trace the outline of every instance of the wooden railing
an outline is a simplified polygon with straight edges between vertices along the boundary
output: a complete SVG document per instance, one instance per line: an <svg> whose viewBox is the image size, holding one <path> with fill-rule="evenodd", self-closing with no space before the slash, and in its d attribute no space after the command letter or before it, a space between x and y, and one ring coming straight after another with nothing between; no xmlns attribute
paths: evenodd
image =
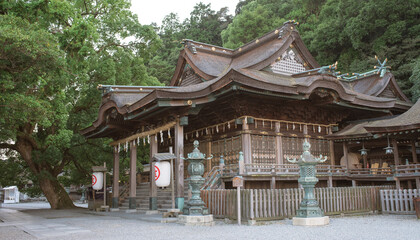
<svg viewBox="0 0 420 240"><path fill-rule="evenodd" d="M358 177L358 176L360 177L373 176L371 177L380 176L386 177L392 175L393 173L392 169L388 167L389 168L367 168L353 169L349 169L348 172L350 175L351 176Z"/></svg>
<svg viewBox="0 0 420 240"><path fill-rule="evenodd" d="M117 204L121 205L128 196L129 194L129 183L127 180L127 182L122 185L122 187L120 184L119 189L119 203Z"/></svg>
<svg viewBox="0 0 420 240"><path fill-rule="evenodd" d="M401 165L395 166L395 174L397 177L414 176L419 176L420 178L420 164L410 164L408 165Z"/></svg>
<svg viewBox="0 0 420 240"><path fill-rule="evenodd" d="M299 175L299 166L295 164L245 164L245 174L256 175L254 174L262 175L266 174L267 175ZM334 166L328 165L319 165L315 167L317 168L317 175L339 176L343 176L347 175L347 170L345 166L333 165Z"/></svg>
<svg viewBox="0 0 420 240"><path fill-rule="evenodd" d="M214 166L211 170L207 175L205 179L205 181L202 187L201 186L201 190L206 189L211 189L216 182L217 182L220 177L221 171L219 166Z"/></svg>
<svg viewBox="0 0 420 240"><path fill-rule="evenodd" d="M239 164L232 164L224 166L222 172L224 177L225 176L231 176L229 177L235 176L239 174Z"/></svg>
<svg viewBox="0 0 420 240"><path fill-rule="evenodd" d="M241 190L241 218L244 220L273 220L277 219L290 218L296 215L296 211L299 207L299 205L303 198L304 190L295 188L297 189L249 189ZM342 213L365 212L377 211L381 209L379 198L379 189L392 188L388 186L381 187L361 187L339 188L315 188L315 196L326 215L332 215ZM201 194L202 198L209 210L215 217L237 219L237 194L236 190L202 190Z"/></svg>
<svg viewBox="0 0 420 240"><path fill-rule="evenodd" d="M400 177L420 177L420 164L412 164L408 165L400 165L395 167L377 168L363 168L347 169L346 166L336 165L316 165L317 172L317 176L346 176L352 178L361 178L365 177L372 178L384 178L393 176ZM293 176L299 176L299 166L295 164L272 164L256 163L244 164L240 162L240 163L224 166L223 170L221 170L222 176L227 177L235 176L239 174L242 175L260 175Z"/></svg>
<svg viewBox="0 0 420 240"><path fill-rule="evenodd" d="M413 200L414 197L420 197L420 189L406 189L402 190L380 190L380 196L382 208L382 212L385 213L409 214L414 214L415 210Z"/></svg>

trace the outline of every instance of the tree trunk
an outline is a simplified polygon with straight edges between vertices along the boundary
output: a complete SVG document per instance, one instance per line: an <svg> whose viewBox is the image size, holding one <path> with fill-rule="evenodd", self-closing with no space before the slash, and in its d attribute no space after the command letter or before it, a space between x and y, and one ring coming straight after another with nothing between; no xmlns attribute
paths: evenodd
<svg viewBox="0 0 420 240"><path fill-rule="evenodd" d="M63 187L58 181L57 176L51 173L47 168L45 164L38 164L33 162L32 155L32 151L34 150L34 146L29 142L18 138L18 140L16 143L16 149L28 165L33 174L38 178L39 185L42 191L50 204L52 209L62 209L75 208L74 204L67 193Z"/></svg>
<svg viewBox="0 0 420 240"><path fill-rule="evenodd" d="M75 208L73 202L63 187L58 181L57 178L51 179L44 177L40 179L39 180L39 184L42 191L50 204L52 209L62 209Z"/></svg>

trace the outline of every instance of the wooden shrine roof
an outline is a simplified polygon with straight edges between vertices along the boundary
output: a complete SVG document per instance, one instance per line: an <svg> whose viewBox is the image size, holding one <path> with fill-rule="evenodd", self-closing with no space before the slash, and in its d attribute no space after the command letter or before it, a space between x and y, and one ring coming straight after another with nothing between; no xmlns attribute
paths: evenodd
<svg viewBox="0 0 420 240"><path fill-rule="evenodd" d="M328 138L337 139L346 139L369 138L374 138L380 136L374 134L398 134L414 136L420 136L420 98L416 104L411 107L408 111L400 115L387 117L378 119L373 119L357 121L352 123L346 127L342 130L333 134L329 135Z"/></svg>
<svg viewBox="0 0 420 240"><path fill-rule="evenodd" d="M307 99L320 89L326 94L332 96L334 100L328 103L347 108L359 108L371 111L395 112L400 113L406 111L412 105L399 88L392 73L386 72L382 77L378 74L363 76L351 81L346 81L326 72L317 71L319 65L309 52L300 37L293 22L286 22L283 26L243 46L233 50L185 39L185 48L181 51L173 78L169 87L121 86L109 85L97 87L103 91L102 100L97 120L88 128L81 130L82 134L87 137L115 137L118 131L118 126L109 124L109 115L119 115L119 122L127 123L136 120L136 127L146 115L155 112L168 111L175 108L188 108L192 106L205 104L213 101L218 97L230 91L251 91L256 94L303 100ZM281 74L266 70L291 49L296 54L296 58L307 71L290 74ZM195 76L189 80L187 85L183 85L182 80L187 71Z"/></svg>

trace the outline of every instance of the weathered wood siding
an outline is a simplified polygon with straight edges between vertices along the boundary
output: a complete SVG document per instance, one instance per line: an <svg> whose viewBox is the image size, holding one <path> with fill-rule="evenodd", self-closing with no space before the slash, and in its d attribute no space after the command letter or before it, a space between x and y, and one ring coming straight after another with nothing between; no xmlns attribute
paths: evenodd
<svg viewBox="0 0 420 240"><path fill-rule="evenodd" d="M420 189L405 189L403 190L381 190L380 195L382 210L383 213L387 213L408 214L414 214L415 210L413 200L414 197L420 197Z"/></svg>
<svg viewBox="0 0 420 240"><path fill-rule="evenodd" d="M299 207L304 195L303 189L247 189L241 190L241 218L244 220L271 220L287 218L291 218L296 215L296 211ZM315 196L326 215L332 215L342 213L368 212L381 210L381 202L379 199L379 187L352 187L348 188L315 188ZM201 195L209 210L215 217L237 219L237 197L236 190L202 190Z"/></svg>

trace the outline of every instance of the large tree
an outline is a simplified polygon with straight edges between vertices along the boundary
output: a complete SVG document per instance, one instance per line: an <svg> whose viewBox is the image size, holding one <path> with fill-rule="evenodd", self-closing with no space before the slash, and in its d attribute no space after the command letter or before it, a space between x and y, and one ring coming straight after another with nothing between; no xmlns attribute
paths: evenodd
<svg viewBox="0 0 420 240"><path fill-rule="evenodd" d="M99 83L108 84L159 85L157 79L149 76L144 63L149 60L161 43L151 26L140 26L136 16L129 11L130 3L125 0L91 1L85 0L61 1L18 1L4 1L0 5L0 91L0 146L13 161L30 169L31 178L42 191L53 208L70 208L74 205L56 177L72 164L87 180L89 173L85 163L97 164L111 158L107 140L86 140L79 134L79 130L87 126L96 118L101 94L95 89Z"/></svg>

